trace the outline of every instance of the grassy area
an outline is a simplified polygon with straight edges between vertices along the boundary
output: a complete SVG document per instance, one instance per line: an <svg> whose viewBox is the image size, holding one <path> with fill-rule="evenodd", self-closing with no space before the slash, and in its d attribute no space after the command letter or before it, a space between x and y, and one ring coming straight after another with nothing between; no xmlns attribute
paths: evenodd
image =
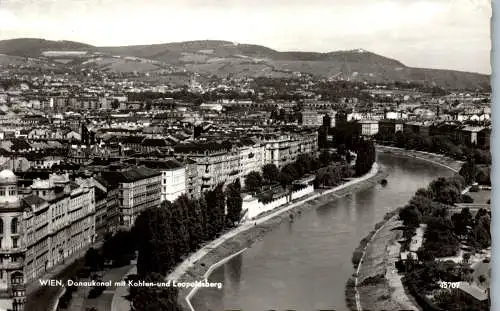
<svg viewBox="0 0 500 311"><path fill-rule="evenodd" d="M474 280L479 287L484 288L489 288L490 284L491 273L491 269L490 262L486 263L482 262L479 262L474 268L473 276ZM479 279L482 274L486 278L482 284Z"/></svg>
<svg viewBox="0 0 500 311"><path fill-rule="evenodd" d="M467 192L467 196L468 195L475 201L472 203L479 204L487 204L488 200L492 199L491 198L491 190L480 190L477 192L470 192L472 191Z"/></svg>

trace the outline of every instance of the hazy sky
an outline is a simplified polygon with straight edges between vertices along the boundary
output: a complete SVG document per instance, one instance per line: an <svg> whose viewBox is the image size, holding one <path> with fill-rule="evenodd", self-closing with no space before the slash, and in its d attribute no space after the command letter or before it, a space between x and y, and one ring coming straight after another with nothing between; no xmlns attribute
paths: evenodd
<svg viewBox="0 0 500 311"><path fill-rule="evenodd" d="M193 40L215 39L246 43L260 44L279 50L314 51L323 52L361 48L389 57L396 58L408 66L451 69L486 73L490 73L490 28L491 4L488 0L231 0L24 0L0 0L0 39L23 37L34 37L55 40L72 40L100 46L146 44Z"/></svg>

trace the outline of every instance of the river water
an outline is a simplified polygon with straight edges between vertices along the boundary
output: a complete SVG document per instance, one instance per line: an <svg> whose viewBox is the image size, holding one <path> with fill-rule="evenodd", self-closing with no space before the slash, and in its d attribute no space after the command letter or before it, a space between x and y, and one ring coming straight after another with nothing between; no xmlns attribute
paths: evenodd
<svg viewBox="0 0 500 311"><path fill-rule="evenodd" d="M324 205L302 212L293 223L285 222L280 225L246 251L214 271L208 279L213 282L223 282L223 289L200 289L192 299L192 303L196 311L243 310L247 311L286 310L308 311L317 310L347 310L344 293L346 281L354 271L351 262L352 253L359 244L360 240L368 234L387 212L405 204L418 188L426 186L433 179L440 176L450 176L452 172L443 167L420 160L379 154L377 161L389 172L388 183L385 187L378 185L333 201Z"/></svg>

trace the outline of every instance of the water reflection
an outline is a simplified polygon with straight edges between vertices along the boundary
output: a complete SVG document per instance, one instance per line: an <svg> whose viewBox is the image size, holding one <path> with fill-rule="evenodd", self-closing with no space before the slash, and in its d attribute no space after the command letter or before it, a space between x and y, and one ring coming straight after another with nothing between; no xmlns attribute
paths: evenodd
<svg viewBox="0 0 500 311"><path fill-rule="evenodd" d="M213 310L241 309L246 310L292 309L297 310L346 310L344 292L344 284L353 272L351 261L352 251L356 248L359 242L387 212L405 204L413 193L420 187L425 186L435 177L452 175L449 170L413 159L399 158L381 154L378 159L388 172L388 184L384 187L378 184L372 187L333 201L316 208L303 209L302 215L295 217L293 224L287 221L269 233L245 252L214 272L211 279L224 282L225 291L200 290L193 300L196 311L206 311L208 306Z"/></svg>
<svg viewBox="0 0 500 311"><path fill-rule="evenodd" d="M232 259L232 260L225 265L226 275L226 284L229 280L229 283L234 293L234 294L238 294L239 292L241 280L243 261L243 255L240 254Z"/></svg>

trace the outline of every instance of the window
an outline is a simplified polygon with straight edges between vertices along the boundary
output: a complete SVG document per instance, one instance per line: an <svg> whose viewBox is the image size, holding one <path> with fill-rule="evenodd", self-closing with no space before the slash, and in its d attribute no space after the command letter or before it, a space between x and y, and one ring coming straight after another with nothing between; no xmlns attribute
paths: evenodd
<svg viewBox="0 0 500 311"><path fill-rule="evenodd" d="M13 237L12 240L12 247L14 248L18 248L18 239L17 237Z"/></svg>
<svg viewBox="0 0 500 311"><path fill-rule="evenodd" d="M0 196L5 196L6 192L4 188L0 188Z"/></svg>
<svg viewBox="0 0 500 311"><path fill-rule="evenodd" d="M0 234L3 234L3 221L4 220L0 219Z"/></svg>
<svg viewBox="0 0 500 311"><path fill-rule="evenodd" d="M23 274L20 272L14 272L11 276L11 284L22 284L24 282L23 278Z"/></svg>
<svg viewBox="0 0 500 311"><path fill-rule="evenodd" d="M11 222L11 233L13 234L17 234L18 232L18 220L17 218L13 218Z"/></svg>

